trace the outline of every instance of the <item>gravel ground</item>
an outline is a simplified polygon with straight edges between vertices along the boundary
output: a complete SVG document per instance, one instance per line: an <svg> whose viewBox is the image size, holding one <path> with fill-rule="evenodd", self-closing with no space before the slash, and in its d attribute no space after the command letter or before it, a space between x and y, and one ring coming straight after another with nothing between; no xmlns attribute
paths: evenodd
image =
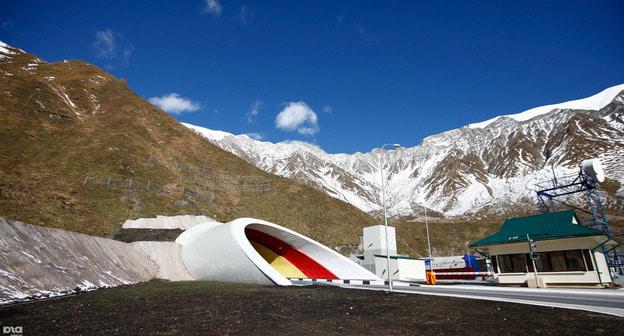
<svg viewBox="0 0 624 336"><path fill-rule="evenodd" d="M113 334L141 334L288 335L406 335L413 334L436 335L530 335L556 335L619 334L624 318L579 311L508 303L455 298L346 289L331 287L280 287L204 282L151 282L137 285L96 291L60 298L0 307L0 325L5 326L23 326L23 335L48 334L96 335Z"/></svg>

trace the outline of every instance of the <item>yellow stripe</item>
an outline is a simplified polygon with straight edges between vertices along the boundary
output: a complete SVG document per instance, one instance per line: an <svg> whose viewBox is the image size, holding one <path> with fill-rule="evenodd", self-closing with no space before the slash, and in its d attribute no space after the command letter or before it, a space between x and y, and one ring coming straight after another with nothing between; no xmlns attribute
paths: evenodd
<svg viewBox="0 0 624 336"><path fill-rule="evenodd" d="M268 248L256 242L251 241L251 243L259 254L275 269L281 274L285 277L290 278L306 278L305 274L303 273L286 259L278 255L274 252Z"/></svg>

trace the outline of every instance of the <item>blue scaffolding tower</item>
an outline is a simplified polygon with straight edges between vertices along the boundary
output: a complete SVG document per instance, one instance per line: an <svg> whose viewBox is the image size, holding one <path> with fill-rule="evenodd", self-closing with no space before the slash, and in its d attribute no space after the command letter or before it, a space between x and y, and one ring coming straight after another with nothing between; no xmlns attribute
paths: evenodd
<svg viewBox="0 0 624 336"><path fill-rule="evenodd" d="M600 194L599 183L595 178L585 173L582 168L579 168L579 173L560 177L556 176L553 168L553 178L536 184L536 191L541 210L543 213L557 211L561 208L571 208L591 216L591 218L585 220L581 219L581 225L588 226L604 232L610 239L614 238L613 234L609 226L604 203ZM618 243L611 246L601 246L611 268L621 274L624 274L624 255L616 250L621 245ZM575 205L568 201L572 196L583 192L587 201L585 206L581 206Z"/></svg>

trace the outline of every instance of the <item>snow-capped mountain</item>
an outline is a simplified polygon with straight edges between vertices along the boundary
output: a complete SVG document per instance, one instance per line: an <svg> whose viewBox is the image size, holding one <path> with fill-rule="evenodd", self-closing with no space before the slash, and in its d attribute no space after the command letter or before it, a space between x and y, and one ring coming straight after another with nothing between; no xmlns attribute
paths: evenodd
<svg viewBox="0 0 624 336"><path fill-rule="evenodd" d="M551 178L554 170L558 176L576 173L581 160L596 157L602 161L612 189L607 201L612 208L621 212L624 201L624 84L607 89L591 97L563 103L534 108L518 114L506 115L427 137L418 146L388 151L374 150L368 153L330 154L318 147L304 142L287 142L275 143L256 141L245 135L237 135L186 124L223 149L240 157L268 172L298 180L318 188L365 211L379 211L381 177L379 166L382 159L387 181L387 203L392 216L411 216L420 212L423 206L449 216L485 213L503 213L513 211L520 204L534 207L535 201L533 186L538 182Z"/></svg>

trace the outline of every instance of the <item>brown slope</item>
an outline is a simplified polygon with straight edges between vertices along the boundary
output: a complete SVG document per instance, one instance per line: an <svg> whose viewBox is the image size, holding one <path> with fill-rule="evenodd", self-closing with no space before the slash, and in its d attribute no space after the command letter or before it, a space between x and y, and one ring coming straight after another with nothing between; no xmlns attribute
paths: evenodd
<svg viewBox="0 0 624 336"><path fill-rule="evenodd" d="M124 80L118 80L97 67L78 61L46 63L29 54L12 49L15 54L0 58L0 171L0 215L22 221L104 236L110 235L125 219L165 214L205 213L222 221L244 216L258 217L284 225L333 246L340 244L357 244L362 227L376 223L374 219L354 207L307 186L263 172L237 157L214 146L130 90ZM110 189L83 183L86 176L105 176L143 181L175 188L183 187L197 188L214 196L213 203L178 193L164 195L154 192ZM237 176L259 176L265 179L261 186L271 186L269 191L242 191ZM213 180L202 178L206 173L217 174L222 185L216 185ZM189 171L175 166L190 165L203 168L204 175L197 169Z"/></svg>

